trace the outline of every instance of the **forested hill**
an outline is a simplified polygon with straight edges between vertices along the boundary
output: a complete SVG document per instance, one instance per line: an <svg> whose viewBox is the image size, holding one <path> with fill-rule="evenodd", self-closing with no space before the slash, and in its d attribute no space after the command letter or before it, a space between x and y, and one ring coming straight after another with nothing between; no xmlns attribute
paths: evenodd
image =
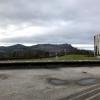
<svg viewBox="0 0 100 100"><path fill-rule="evenodd" d="M0 48L0 58L1 60L8 59L33 59L45 57L53 57L57 55L59 56L69 54L87 54L92 55L93 53L92 51L84 50L80 50L71 46L70 44L58 44L60 45L56 44L41 44L30 46L26 46L19 44L16 45L4 47L2 45Z"/></svg>

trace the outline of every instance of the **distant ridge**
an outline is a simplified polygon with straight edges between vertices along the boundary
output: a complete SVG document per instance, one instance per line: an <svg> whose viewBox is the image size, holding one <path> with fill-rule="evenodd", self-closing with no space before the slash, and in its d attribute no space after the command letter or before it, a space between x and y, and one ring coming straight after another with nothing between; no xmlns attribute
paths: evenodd
<svg viewBox="0 0 100 100"><path fill-rule="evenodd" d="M0 58L1 60L8 59L33 59L47 57L52 57L57 55L59 56L67 54L93 54L93 53L92 51L84 50L80 50L74 47L73 47L69 44L39 44L31 46L25 46L21 44L15 44L17 45L7 46L8 47L1 46L0 49Z"/></svg>

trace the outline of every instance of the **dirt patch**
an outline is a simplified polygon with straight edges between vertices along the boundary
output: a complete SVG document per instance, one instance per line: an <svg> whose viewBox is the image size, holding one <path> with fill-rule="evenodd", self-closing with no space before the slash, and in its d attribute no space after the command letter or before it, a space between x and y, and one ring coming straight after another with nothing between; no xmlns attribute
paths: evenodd
<svg viewBox="0 0 100 100"><path fill-rule="evenodd" d="M3 80L10 78L9 77L9 75L7 74L0 74L0 79Z"/></svg>

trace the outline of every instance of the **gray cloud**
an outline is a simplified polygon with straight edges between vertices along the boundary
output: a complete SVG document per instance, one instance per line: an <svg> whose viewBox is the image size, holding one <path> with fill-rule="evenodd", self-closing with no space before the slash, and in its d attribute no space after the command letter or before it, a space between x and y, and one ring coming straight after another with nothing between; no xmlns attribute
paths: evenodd
<svg viewBox="0 0 100 100"><path fill-rule="evenodd" d="M52 25L57 26L57 27L58 28L53 31L48 32L48 34L43 34L39 36L24 37L20 37L6 38L0 40L0 42L5 43L62 43L66 42L71 43L93 43L93 35L100 32L100 27L99 29L100 23L100 19L99 21L100 15L100 0L0 0L0 27L6 28L8 26L12 24L18 26L21 24L26 23L31 23L31 25L44 26L52 27ZM62 23L63 24L64 21L64 25L60 25L58 25Z"/></svg>

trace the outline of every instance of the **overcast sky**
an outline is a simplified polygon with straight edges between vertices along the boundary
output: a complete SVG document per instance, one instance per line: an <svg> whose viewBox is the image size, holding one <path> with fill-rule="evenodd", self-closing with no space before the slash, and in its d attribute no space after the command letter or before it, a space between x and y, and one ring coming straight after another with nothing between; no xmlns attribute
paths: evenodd
<svg viewBox="0 0 100 100"><path fill-rule="evenodd" d="M93 44L93 38L94 34L96 34L100 33L100 0L0 0L0 45L14 44L18 43L27 44L31 44L50 43L67 43L77 45L79 46L80 44ZM90 45L88 46L94 48Z"/></svg>

